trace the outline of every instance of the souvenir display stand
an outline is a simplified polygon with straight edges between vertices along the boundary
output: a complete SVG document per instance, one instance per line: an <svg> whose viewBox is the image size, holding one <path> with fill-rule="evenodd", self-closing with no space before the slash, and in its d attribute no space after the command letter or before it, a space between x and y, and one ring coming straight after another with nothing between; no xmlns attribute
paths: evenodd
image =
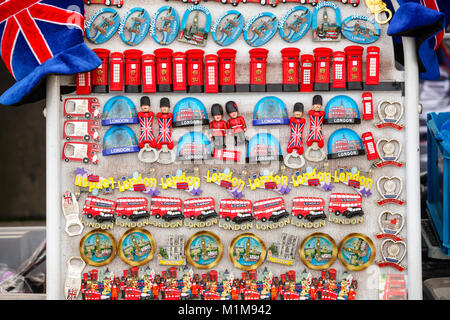
<svg viewBox="0 0 450 320"><path fill-rule="evenodd" d="M404 38L405 70L396 70L391 36L386 36L387 24L380 24L380 38L375 43L363 44L362 61L353 61L363 76L354 88L350 82L341 90L318 85L315 91L283 90L283 59L281 49L298 47L301 56L314 53L315 48L326 47L338 53L355 44L344 37L338 42L313 41L311 28L298 42L288 43L277 32L270 41L259 47L267 49L266 83L261 86L252 82L261 76L259 55L248 52L255 48L247 44L242 35L229 46L218 46L210 32L206 45L202 47L175 40L167 45L158 44L149 33L138 45L132 47L121 41L120 30L105 43L95 44L86 40L89 47L123 53L130 49L141 50L143 54L153 54L158 49L167 48L187 54L187 92L179 91L161 92L168 88L159 83L159 92L144 93L142 88L134 87L131 79L124 80L128 93L123 90L100 93L60 95L61 87L76 87L76 76L50 76L47 85L47 299L65 299L65 282L70 276L67 263L71 257L80 257L80 243L99 221L84 226L81 234L70 236L65 231L66 221L61 204L67 190L76 195L80 218L88 196L117 201L121 197L145 197L149 206L155 194L146 186L129 187L121 191L117 185L108 195L99 189L86 192L76 187L77 175L95 183L96 178L114 179L124 187L124 179L138 176L156 178L159 197L181 198L184 203L184 218L177 227L167 228L150 224L141 227L152 234L153 257L140 268L150 267L157 275L170 268L158 262L159 249L168 243L169 235L183 235L186 243L200 230L216 234L223 247L222 257L216 265L205 270L198 260L186 262L187 267L200 276L215 269L219 274L227 270L239 279L245 267L239 269L229 253L229 247L243 233L254 233L265 245L267 251L286 234L297 236L293 259L288 265L270 262L268 256L256 270L261 273L266 267L275 277L292 270L300 274L305 270L318 278L321 269L307 268L299 252L302 242L314 233L324 233L333 239L340 256L343 249L339 246L347 236L355 233L370 239L376 254L367 261L364 270L351 270L338 258L325 270L333 268L340 274L347 270L358 283L355 299L380 299L380 280L386 275L405 275L409 299L422 299L420 219L418 100L418 75L414 42ZM227 102L234 101L247 126L246 136L247 144L235 147L240 154L239 162L218 160L213 158L194 162L180 160L190 148L198 147L195 132L204 134L202 144L212 152L216 141L210 138L205 118L195 126L185 126L197 122L173 117L172 137L178 160L170 164L162 164L171 152L161 152L159 161L151 163L140 161L137 143L121 146L120 154L108 154L108 133L113 126L123 125L125 116L104 126L107 101L116 96L128 97L139 113L143 96L148 96L154 117L153 132L157 137L161 97L169 98L171 112L178 114L183 107L179 102L186 98L197 98L204 106L210 123L213 119L210 108L216 103L223 107L224 120L228 120ZM214 210L219 214L221 199L240 198L219 184L207 181L214 172L226 170L246 182L241 197L252 202L255 216L258 201L281 197L290 216L287 223L252 221L247 229L231 230L221 218L215 223L194 224L188 217L188 199L212 197L215 201ZM65 125L64 104L67 99L97 97L101 116L97 119L99 140L94 141L98 148L96 164L62 160L61 156L65 142L84 141L73 139L65 141L62 136ZM329 101L339 95L344 96L334 107L341 107L352 99L357 105L359 117L335 122L330 114L324 116L323 133L325 160L318 162L310 161L306 154L310 120L308 115L316 95L322 96L324 112ZM236 50L235 65L235 92L228 92L222 87L215 93L204 93L208 88L208 56L229 48ZM282 3L275 7L243 2L237 7L210 0L200 3L211 11L211 25L226 11L238 10L247 22L261 12L269 12L281 20L288 10L302 4ZM306 121L303 134L305 165L296 170L285 165L286 157L295 162L301 158L288 157L287 148L291 140L289 121L297 102L304 104L303 117ZM316 197L326 201L323 207L326 218L309 224L295 225L293 198ZM177 11L182 26L183 13L192 5L177 1L147 1L127 0L121 8L114 8L123 19L131 8L143 7L152 17L159 8L169 5ZM363 215L339 217L332 211L333 193L361 195ZM165 188L160 182L167 174L176 175L178 170L200 179L199 191ZM263 144L276 152L278 145L271 146L267 132L277 139L281 153L269 163L252 163L253 138L257 136L256 149ZM254 190L248 185L257 183L253 178L268 172L286 176L289 183L284 190L258 188ZM369 46L380 47L379 84L367 84L366 59ZM125 261L119 252L108 264L101 266L86 265L82 273L95 269L108 270L119 276L134 265ZM391 164L376 166L382 159L372 156L372 149L381 140L377 147L379 155L384 150L383 145L393 139L398 141L400 156L384 159ZM272 96L286 105L287 115L281 112L281 118L264 118L267 108L258 113L257 105L269 100L274 104ZM195 52L189 56L186 51L200 48L205 54L203 88L195 83ZM363 1L358 7L332 1L340 10L342 22L350 15L371 15ZM387 101L390 114L403 113L393 126L380 124L379 108L383 108L382 101ZM329 172L330 180L303 184L297 178L314 169L319 173ZM107 229L119 247L121 238L130 228L119 225L117 220L113 227ZM339 145L345 139L347 144L356 143L360 146L352 157L341 157ZM363 110L363 93L372 93L373 114ZM386 221L392 223L394 237L378 237ZM134 115L134 120L125 124L140 139L139 119ZM85 7L87 21L103 6L91 5ZM386 253L382 244L387 238L397 243ZM136 74L126 68L133 64L124 57L125 78ZM227 149L234 149L233 135L225 138ZM345 127L343 138L335 131ZM404 106L402 110L392 110L396 104ZM396 215L381 218L383 212ZM315 7L304 3L311 13ZM198 102L187 100L190 106ZM332 146L333 138L338 142Z"/></svg>

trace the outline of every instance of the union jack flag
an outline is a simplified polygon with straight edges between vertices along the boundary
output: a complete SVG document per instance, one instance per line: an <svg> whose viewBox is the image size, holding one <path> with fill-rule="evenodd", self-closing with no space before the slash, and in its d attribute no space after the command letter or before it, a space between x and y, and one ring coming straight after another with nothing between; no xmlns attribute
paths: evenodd
<svg viewBox="0 0 450 320"><path fill-rule="evenodd" d="M152 128L153 120L153 116L149 117L139 117L139 121L141 130L139 140L139 145L141 148L146 144L148 143L153 144L155 141L155 139Z"/></svg>
<svg viewBox="0 0 450 320"><path fill-rule="evenodd" d="M172 143L172 134L171 132L172 118L168 117L169 118L164 118L158 117L159 132L157 142L158 145L163 144L168 144Z"/></svg>
<svg viewBox="0 0 450 320"><path fill-rule="evenodd" d="M29 69L18 64L32 65L37 66L52 58L61 51L67 48L61 45L61 42L67 44L68 39L56 39L52 37L49 31L63 27L71 29L77 29L84 34L84 18L82 13L62 8L66 5L77 3L73 1L29 0L0 0L0 13L1 55L10 73L17 79L22 79L29 73ZM20 51L20 58L15 64L16 50ZM25 54L28 59L24 60ZM83 8L81 3L79 8Z"/></svg>
<svg viewBox="0 0 450 320"><path fill-rule="evenodd" d="M310 129L309 134L307 140L309 142L319 142L323 141L323 134L322 130L323 126L324 115L310 115Z"/></svg>
<svg viewBox="0 0 450 320"><path fill-rule="evenodd" d="M298 123L292 122L290 124L290 139L288 143L288 150L290 149L294 149L300 146L302 146L303 142L303 131L305 126L305 122Z"/></svg>

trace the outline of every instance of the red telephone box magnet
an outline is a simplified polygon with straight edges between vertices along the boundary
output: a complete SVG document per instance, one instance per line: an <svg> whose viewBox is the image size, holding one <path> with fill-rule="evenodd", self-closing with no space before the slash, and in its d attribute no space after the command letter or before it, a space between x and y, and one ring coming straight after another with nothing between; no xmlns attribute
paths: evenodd
<svg viewBox="0 0 450 320"><path fill-rule="evenodd" d="M155 93L156 91L156 73L155 56L151 54L144 54L142 57L142 92L145 93Z"/></svg>
<svg viewBox="0 0 450 320"><path fill-rule="evenodd" d="M173 91L182 92L186 92L187 88L187 82L186 75L187 77L186 66L186 54L183 52L177 52L173 53Z"/></svg>
<svg viewBox="0 0 450 320"><path fill-rule="evenodd" d="M283 75L283 91L290 92L295 92L299 91L299 65L300 49L296 48L286 48L281 50L282 59Z"/></svg>
<svg viewBox="0 0 450 320"><path fill-rule="evenodd" d="M130 49L125 51L124 50L125 70L125 92L130 93L138 93L142 91L141 84L141 63L143 51L135 49Z"/></svg>
<svg viewBox="0 0 450 320"><path fill-rule="evenodd" d="M123 66L124 62L123 57L123 53L119 52L112 52L110 58L110 91L123 91Z"/></svg>
<svg viewBox="0 0 450 320"><path fill-rule="evenodd" d="M227 49L222 49L217 52L218 57L219 61L219 88L220 92L235 92L236 90L235 83L235 62L237 50L231 49L225 48Z"/></svg>
<svg viewBox="0 0 450 320"><path fill-rule="evenodd" d="M203 73L204 61L204 51L200 49L193 49L186 51L187 71L187 76L188 92L193 93L202 93L204 84Z"/></svg>
<svg viewBox="0 0 450 320"><path fill-rule="evenodd" d="M83 73L78 73L76 76L76 94L79 95L89 95L91 92L91 72L87 72Z"/></svg>
<svg viewBox="0 0 450 320"><path fill-rule="evenodd" d="M266 49L260 48L256 48L249 51L250 55L250 92L266 92L266 78L267 62L267 58L269 51Z"/></svg>
<svg viewBox="0 0 450 320"><path fill-rule="evenodd" d="M362 94L363 114L363 120L372 120L374 119L373 106L373 98L372 93L366 92Z"/></svg>
<svg viewBox="0 0 450 320"><path fill-rule="evenodd" d="M347 64L347 90L363 90L363 75L362 56L364 49L362 46L349 46L344 49L346 54Z"/></svg>
<svg viewBox="0 0 450 320"><path fill-rule="evenodd" d="M93 49L94 53L95 52L102 62L101 65L92 71L92 77L91 81L92 85L92 92L97 93L109 93L108 78L108 72L110 51L106 49L97 48L99 49Z"/></svg>
<svg viewBox="0 0 450 320"><path fill-rule="evenodd" d="M207 93L218 93L219 91L219 79L218 60L218 56L214 54L210 54L205 56L205 88L204 92Z"/></svg>
<svg viewBox="0 0 450 320"><path fill-rule="evenodd" d="M333 54L332 76L333 77L332 82L332 88L335 89L346 89L346 75L345 56L346 58L345 52L339 51L334 51Z"/></svg>
<svg viewBox="0 0 450 320"><path fill-rule="evenodd" d="M313 50L314 54L315 62L315 68L314 85L313 87L315 91L330 91L330 80L331 62L332 50L324 47L320 47Z"/></svg>
<svg viewBox="0 0 450 320"><path fill-rule="evenodd" d="M369 85L378 85L379 83L379 75L380 53L380 48L375 46L369 46L368 48L367 46L366 68L366 84Z"/></svg>
<svg viewBox="0 0 450 320"><path fill-rule="evenodd" d="M309 92L313 91L313 87L314 67L314 56L310 54L305 54L301 56L301 70L300 91L303 92Z"/></svg>
<svg viewBox="0 0 450 320"><path fill-rule="evenodd" d="M157 77L156 75L157 83L157 92L172 92L172 58L173 50L168 48L155 49L154 53L156 57L156 65Z"/></svg>

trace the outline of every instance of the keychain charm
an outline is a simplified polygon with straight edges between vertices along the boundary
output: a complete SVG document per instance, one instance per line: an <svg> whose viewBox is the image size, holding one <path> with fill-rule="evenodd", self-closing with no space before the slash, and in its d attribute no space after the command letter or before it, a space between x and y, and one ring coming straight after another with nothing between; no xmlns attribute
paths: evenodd
<svg viewBox="0 0 450 320"><path fill-rule="evenodd" d="M395 139L387 139L383 138L377 141L377 149L380 150L380 156L381 161L374 164L376 167L381 168L387 166L395 166L399 168L403 167L404 163L398 161L402 151L402 145L400 141Z"/></svg>
<svg viewBox="0 0 450 320"><path fill-rule="evenodd" d="M67 269L64 287L65 298L68 300L75 300L78 296L80 292L82 284L82 272L86 264L81 258L77 257L70 257L66 264Z"/></svg>
<svg viewBox="0 0 450 320"><path fill-rule="evenodd" d="M388 203L394 203L392 204L403 205L405 202L405 200L399 199L403 188L403 183L401 178L396 176L391 177L383 176L378 179L377 184L377 189L379 193L383 198L376 203L379 205L384 205Z"/></svg>
<svg viewBox="0 0 450 320"><path fill-rule="evenodd" d="M81 222L79 214L79 207L78 202L76 198L72 192L66 191L63 196L62 203L62 208L63 212L66 222L65 231L69 236L73 236L80 235L84 228Z"/></svg>
<svg viewBox="0 0 450 320"><path fill-rule="evenodd" d="M315 162L320 162L326 159L326 155L322 148L323 148L324 144L323 129L323 123L325 115L325 111L321 110L322 106L322 97L319 95L315 95L313 98L313 104L312 108L309 112L310 128L306 143L308 147L305 153L305 157L308 161ZM320 155L316 156L312 156L312 152L317 152L315 151L320 151Z"/></svg>
<svg viewBox="0 0 450 320"><path fill-rule="evenodd" d="M290 126L290 138L288 144L287 151L288 155L284 158L284 162L286 166L292 169L297 169L302 168L305 164L305 160L303 156L304 151L303 144L303 132L307 121L303 117L304 107L302 103L299 102L294 105L293 112L293 117L289 118ZM295 158L299 159L299 163L291 163L291 158Z"/></svg>
<svg viewBox="0 0 450 320"><path fill-rule="evenodd" d="M402 103L398 102L392 102L385 100L378 105L378 113L381 123L376 124L377 128L384 128L388 127L393 128L399 130L403 130L403 125L400 125L399 123L403 116L404 112L404 107Z"/></svg>
<svg viewBox="0 0 450 320"><path fill-rule="evenodd" d="M374 16L375 21L379 23L380 24L384 24L388 23L391 19L392 18L392 14L391 10L388 9L386 4L381 0L365 0L366 5L367 7ZM384 20L380 20L379 15L383 13L387 13L387 18Z"/></svg>

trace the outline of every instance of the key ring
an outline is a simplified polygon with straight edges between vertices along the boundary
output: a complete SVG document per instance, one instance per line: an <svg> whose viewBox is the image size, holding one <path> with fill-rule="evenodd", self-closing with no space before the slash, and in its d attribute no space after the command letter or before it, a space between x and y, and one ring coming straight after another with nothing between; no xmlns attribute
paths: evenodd
<svg viewBox="0 0 450 320"><path fill-rule="evenodd" d="M292 169L298 169L302 168L305 164L306 162L304 157L296 152L294 152L287 154L288 155L284 158L284 162L286 166ZM300 163L299 163L296 161L295 161L291 163L290 160L291 158L298 159L300 159Z"/></svg>
<svg viewBox="0 0 450 320"><path fill-rule="evenodd" d="M366 5L369 9L372 14L374 14L375 21L380 24L384 24L388 23L391 19L392 18L392 14L391 10L388 9L386 4L381 0L365 0ZM389 16L385 20L381 21L378 16L383 13L385 13Z"/></svg>
<svg viewBox="0 0 450 320"><path fill-rule="evenodd" d="M159 151L154 148L151 147L149 143L146 143L143 148L139 151L138 158L141 161L145 163L153 163L157 161L158 161L159 155ZM144 156L144 154L150 153L150 156Z"/></svg>
<svg viewBox="0 0 450 320"><path fill-rule="evenodd" d="M305 157L308 161L315 162L320 162L326 159L326 155L322 148L320 148L317 142L313 142L311 146L307 148L306 152L305 153ZM313 157L313 156L309 154L314 151L320 151L321 155L320 157Z"/></svg>

